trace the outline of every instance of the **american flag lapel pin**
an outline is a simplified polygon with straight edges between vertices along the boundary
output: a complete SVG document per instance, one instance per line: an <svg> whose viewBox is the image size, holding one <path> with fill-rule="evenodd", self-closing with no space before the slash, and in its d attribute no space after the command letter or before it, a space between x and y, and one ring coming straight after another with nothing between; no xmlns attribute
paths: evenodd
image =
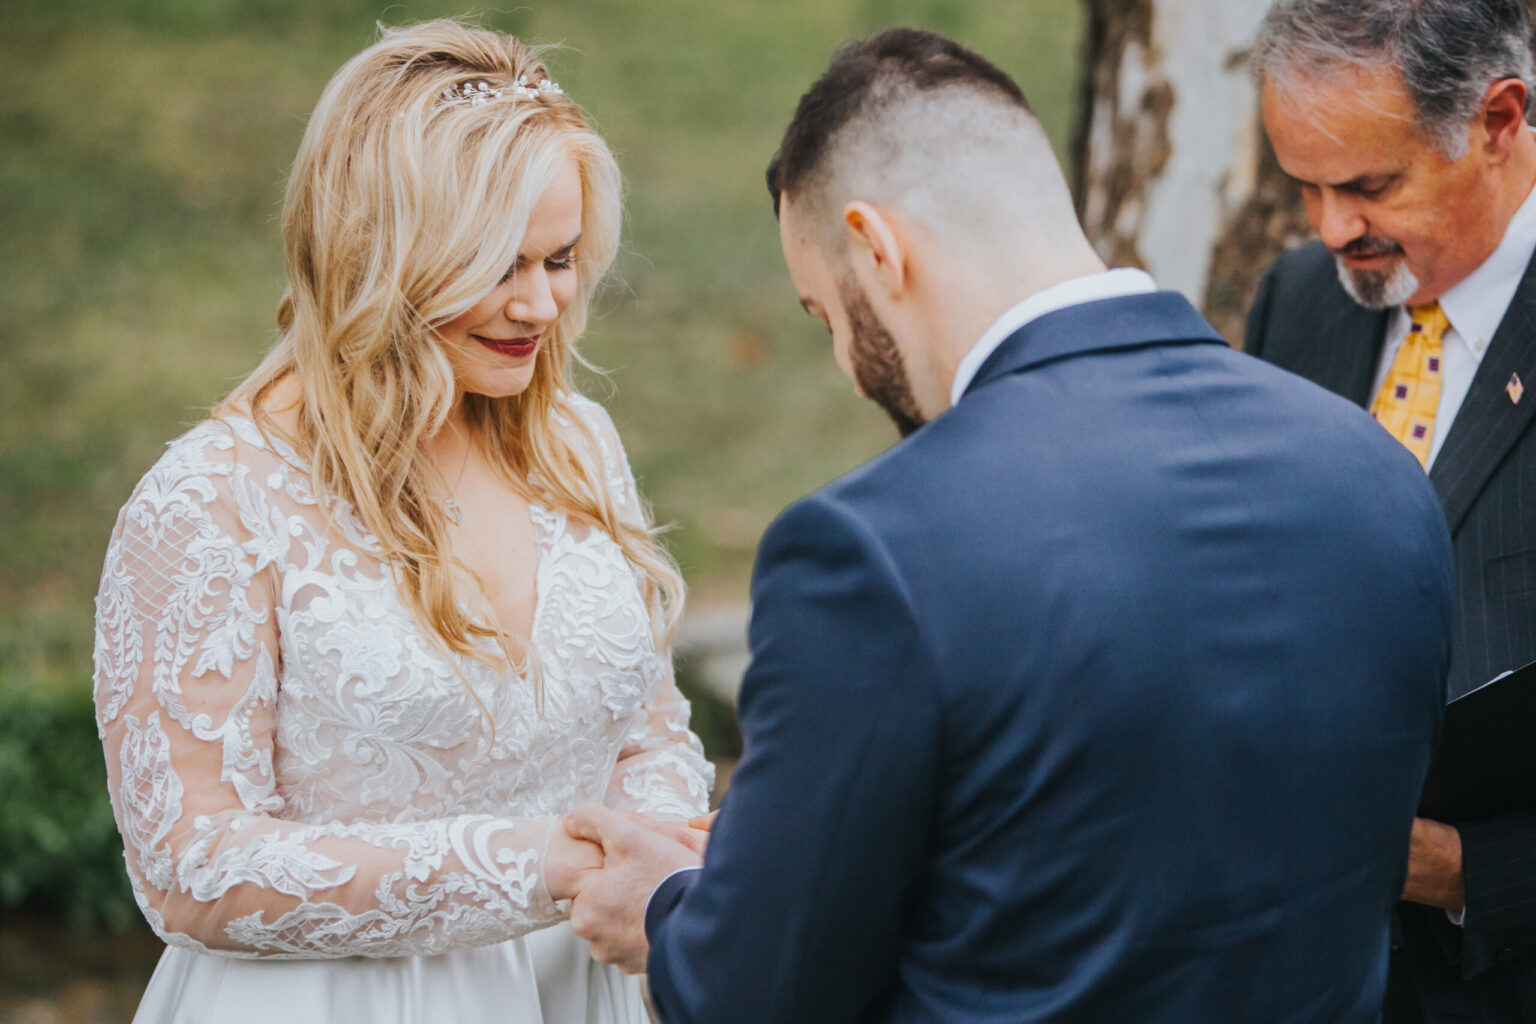
<svg viewBox="0 0 1536 1024"><path fill-rule="evenodd" d="M1523 397L1524 387L1518 373L1514 373L1509 380L1505 389L1513 405L1518 405Z"/></svg>

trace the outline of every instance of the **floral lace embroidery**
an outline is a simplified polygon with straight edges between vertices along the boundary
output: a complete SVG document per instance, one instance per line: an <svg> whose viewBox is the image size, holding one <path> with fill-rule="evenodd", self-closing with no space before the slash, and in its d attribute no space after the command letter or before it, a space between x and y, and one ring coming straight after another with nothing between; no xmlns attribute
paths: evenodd
<svg viewBox="0 0 1536 1024"><path fill-rule="evenodd" d="M152 927L170 944L233 956L393 956L501 941L564 916L543 885L543 852L557 815L591 800L682 818L705 809L712 776L672 679L669 656L656 649L640 579L615 542L599 530L574 529L561 512L532 506L540 551L532 639L546 674L542 707L522 680L470 659L451 658L417 628L368 534L347 507L316 503L301 459L243 418L205 422L171 444L122 510L109 547L97 602L94 692L114 803L136 897ZM639 511L632 478L606 413L584 398L572 404L599 440L606 479L625 508Z"/></svg>

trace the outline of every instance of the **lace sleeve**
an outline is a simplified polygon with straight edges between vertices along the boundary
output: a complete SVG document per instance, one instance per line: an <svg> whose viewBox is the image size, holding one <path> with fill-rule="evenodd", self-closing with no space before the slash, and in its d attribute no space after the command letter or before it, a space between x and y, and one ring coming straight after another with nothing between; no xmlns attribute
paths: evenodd
<svg viewBox="0 0 1536 1024"><path fill-rule="evenodd" d="M233 443L173 446L123 508L108 549L96 606L95 696L113 803L136 896L154 930L168 943L236 956L319 957L404 955L496 942L549 923L564 915L545 889L541 862L552 821L469 816L404 823L342 821L308 825L283 820L284 802L273 780L279 659L276 561L293 541L260 472L230 455Z"/></svg>
<svg viewBox="0 0 1536 1024"><path fill-rule="evenodd" d="M686 819L707 811L715 770L705 757L702 743L689 727L690 705L676 687L670 649L657 652L649 696L627 733L605 800L610 806L630 809L655 817ZM606 482L618 498L621 511L644 523L645 513L634 477L615 428L604 408L589 400L577 399L577 408L583 412L599 440Z"/></svg>
<svg viewBox="0 0 1536 1024"><path fill-rule="evenodd" d="M628 734L608 789L606 803L611 806L631 809L653 817L687 819L707 811L714 774L713 766L705 759L701 742L689 728L690 705L676 688L669 656L661 653L658 685Z"/></svg>

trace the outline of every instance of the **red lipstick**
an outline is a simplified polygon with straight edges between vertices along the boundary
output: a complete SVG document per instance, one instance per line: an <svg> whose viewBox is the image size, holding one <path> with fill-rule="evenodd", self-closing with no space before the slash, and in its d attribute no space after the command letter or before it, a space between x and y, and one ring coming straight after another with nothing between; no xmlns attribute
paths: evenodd
<svg viewBox="0 0 1536 1024"><path fill-rule="evenodd" d="M476 341L485 347L498 354L513 358L522 358L533 354L537 347L539 337L525 337L505 339L494 339L474 336Z"/></svg>

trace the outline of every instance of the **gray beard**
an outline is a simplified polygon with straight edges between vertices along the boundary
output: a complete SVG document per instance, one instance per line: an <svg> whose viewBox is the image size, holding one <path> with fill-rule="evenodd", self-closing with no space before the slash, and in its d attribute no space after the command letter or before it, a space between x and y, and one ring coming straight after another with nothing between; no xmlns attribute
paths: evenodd
<svg viewBox="0 0 1536 1024"><path fill-rule="evenodd" d="M1419 288L1420 281L1401 258L1389 271L1358 271L1349 269L1342 258L1336 256L1336 264L1340 282L1352 299L1362 306L1372 309L1383 309L1404 304Z"/></svg>

